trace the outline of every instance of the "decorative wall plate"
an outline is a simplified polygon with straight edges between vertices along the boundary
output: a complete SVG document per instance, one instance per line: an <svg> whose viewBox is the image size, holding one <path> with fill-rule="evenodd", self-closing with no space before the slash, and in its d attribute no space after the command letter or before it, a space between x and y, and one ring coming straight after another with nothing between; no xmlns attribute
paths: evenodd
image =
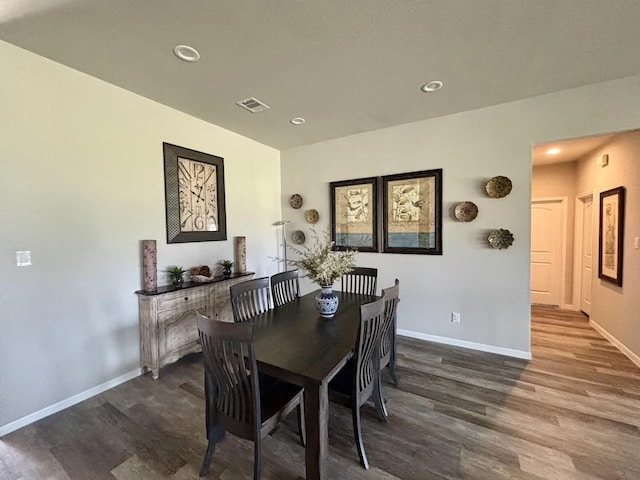
<svg viewBox="0 0 640 480"><path fill-rule="evenodd" d="M319 220L319 212L315 209L310 209L305 212L305 218L308 223L314 224L318 222Z"/></svg>
<svg viewBox="0 0 640 480"><path fill-rule="evenodd" d="M512 184L511 180L507 177L501 176L495 176L488 181L486 185L486 191L489 196L495 198L501 198L507 196L511 192L512 188Z"/></svg>
<svg viewBox="0 0 640 480"><path fill-rule="evenodd" d="M293 243L300 245L304 244L304 243L306 239L304 232L300 230L295 230L297 231L292 232L292 237Z"/></svg>
<svg viewBox="0 0 640 480"><path fill-rule="evenodd" d="M454 212L456 219L462 222L468 222L472 221L476 218L478 213L478 209L477 205L469 201L465 201L457 204Z"/></svg>
<svg viewBox="0 0 640 480"><path fill-rule="evenodd" d="M301 208L301 207L303 203L303 199L301 195L299 194L292 194L289 200L289 204L292 208L297 209Z"/></svg>
<svg viewBox="0 0 640 480"><path fill-rule="evenodd" d="M495 249L505 249L512 245L514 239L513 235L509 230L505 229L498 229L491 231L488 237L488 241L491 247Z"/></svg>

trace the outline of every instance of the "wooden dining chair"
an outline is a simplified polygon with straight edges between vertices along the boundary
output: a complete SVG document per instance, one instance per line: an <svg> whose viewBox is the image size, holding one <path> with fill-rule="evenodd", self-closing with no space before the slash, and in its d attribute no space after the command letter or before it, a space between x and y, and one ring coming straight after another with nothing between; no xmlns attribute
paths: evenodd
<svg viewBox="0 0 640 480"><path fill-rule="evenodd" d="M394 286L382 290L383 296L385 300L385 310L380 345L380 357L379 368L381 372L385 367L388 368L394 386L398 386L399 383L395 369L396 361L396 352L397 306L399 302L399 280L396 278ZM385 417L388 416L381 389L381 382L378 380L378 391L375 393L380 396L380 401Z"/></svg>
<svg viewBox="0 0 640 480"><path fill-rule="evenodd" d="M292 301L300 296L299 289L299 279L298 270L294 270L290 271L287 271L276 274L271 277L271 287L274 306L280 306Z"/></svg>
<svg viewBox="0 0 640 480"><path fill-rule="evenodd" d="M329 384L330 398L351 408L355 441L362 466L368 470L368 462L363 444L360 409L372 397L380 420L386 422L386 418L384 414L381 395L377 395L379 379L380 339L384 322L385 300L384 296L376 301L360 306L360 320L354 353L354 356Z"/></svg>
<svg viewBox="0 0 640 480"><path fill-rule="evenodd" d="M249 321L255 316L268 311L271 307L271 297L268 277L263 277L232 285L230 288L230 295L234 322L244 322Z"/></svg>
<svg viewBox="0 0 640 480"><path fill-rule="evenodd" d="M254 442L254 480L259 480L261 473L261 441L293 410L297 408L300 440L304 446L306 442L304 426L303 391L301 387L277 380L259 373L256 360L253 337L254 327L253 323L232 323L215 320L196 312L200 342L202 347L205 371L205 394L207 410L207 420L206 424L208 444L200 472L201 477L208 473L215 448L217 435L213 430L220 427L236 436Z"/></svg>
<svg viewBox="0 0 640 480"><path fill-rule="evenodd" d="M357 267L350 272L342 276L341 281L341 288L343 292L357 293L367 295L375 295L377 284L377 268L361 267Z"/></svg>

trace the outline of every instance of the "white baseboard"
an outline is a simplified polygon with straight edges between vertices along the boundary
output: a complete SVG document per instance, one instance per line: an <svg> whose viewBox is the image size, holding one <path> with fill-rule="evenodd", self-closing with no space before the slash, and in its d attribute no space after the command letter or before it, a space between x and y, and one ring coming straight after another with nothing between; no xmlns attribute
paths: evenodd
<svg viewBox="0 0 640 480"><path fill-rule="evenodd" d="M559 308L564 310L579 311L580 309L579 307L573 304L564 304L559 306Z"/></svg>
<svg viewBox="0 0 640 480"><path fill-rule="evenodd" d="M640 368L640 357L633 352L601 326L592 320L590 318L589 324L598 332L616 347L636 365Z"/></svg>
<svg viewBox="0 0 640 480"><path fill-rule="evenodd" d="M117 386L142 374L142 369L138 368L123 375L61 401L0 427L0 437L1 437L41 419L65 409L103 392Z"/></svg>
<svg viewBox="0 0 640 480"><path fill-rule="evenodd" d="M530 352L499 347L472 342L446 337L436 336L408 330L398 329L397 334L402 336L455 346L481 351L503 355L527 360L531 360L532 357Z"/></svg>

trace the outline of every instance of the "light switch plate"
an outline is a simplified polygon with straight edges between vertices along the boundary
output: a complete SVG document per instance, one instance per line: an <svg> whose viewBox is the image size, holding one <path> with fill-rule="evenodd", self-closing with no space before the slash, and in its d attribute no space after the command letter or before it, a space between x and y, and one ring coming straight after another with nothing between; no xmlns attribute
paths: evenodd
<svg viewBox="0 0 640 480"><path fill-rule="evenodd" d="M18 251L16 252L16 256L17 266L19 267L30 266L32 265L31 258L31 251Z"/></svg>

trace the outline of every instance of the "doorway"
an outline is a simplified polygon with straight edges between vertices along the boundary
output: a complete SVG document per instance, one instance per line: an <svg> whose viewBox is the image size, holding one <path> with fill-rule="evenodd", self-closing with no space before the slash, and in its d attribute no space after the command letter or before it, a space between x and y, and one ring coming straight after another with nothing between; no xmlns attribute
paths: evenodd
<svg viewBox="0 0 640 480"><path fill-rule="evenodd" d="M531 208L531 304L560 306L564 301L564 288L566 245L566 198L543 198L539 199L532 199Z"/></svg>
<svg viewBox="0 0 640 480"><path fill-rule="evenodd" d="M593 193L589 193L578 195L576 201L576 238L578 239L575 257L576 265L576 277L574 283L577 286L576 291L579 297L574 301L586 315L590 315L591 309L591 299L593 272L593 240L594 236L593 229Z"/></svg>

